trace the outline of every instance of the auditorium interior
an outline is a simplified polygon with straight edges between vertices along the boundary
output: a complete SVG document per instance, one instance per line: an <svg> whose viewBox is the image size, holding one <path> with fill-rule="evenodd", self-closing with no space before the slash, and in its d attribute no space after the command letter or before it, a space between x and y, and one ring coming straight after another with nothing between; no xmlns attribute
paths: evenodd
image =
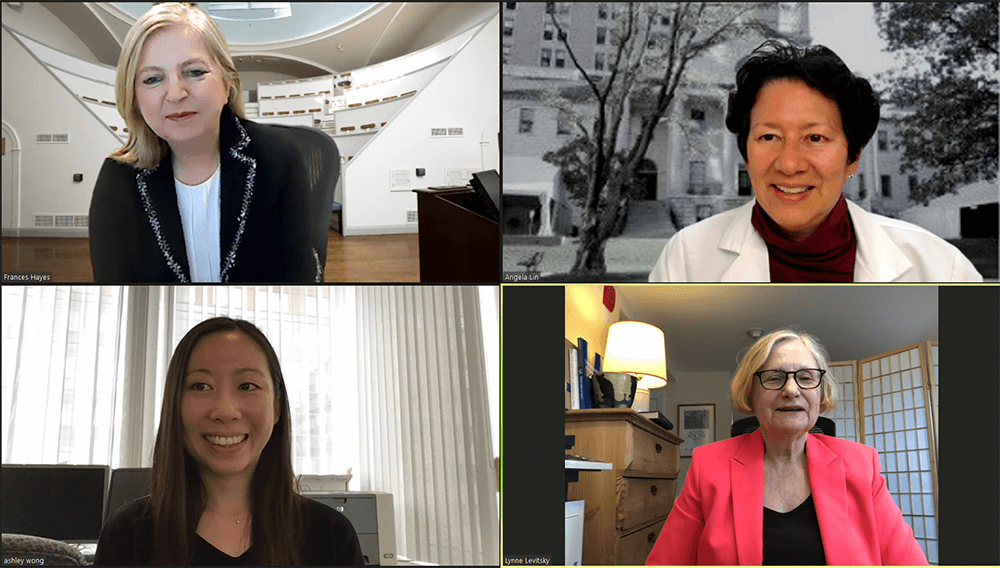
<svg viewBox="0 0 1000 568"><path fill-rule="evenodd" d="M328 282L378 282L463 281L461 276L420 277L424 260L418 197L427 188L469 188L473 173L499 170L499 5L495 3L199 3L224 31L241 82L247 118L253 122L313 127L334 139L341 157L331 213L324 279ZM87 216L95 183L105 157L128 141L129 133L115 102L116 68L128 30L154 3L3 2L2 11L3 94L2 219L3 273L49 273L52 282L93 283Z"/></svg>

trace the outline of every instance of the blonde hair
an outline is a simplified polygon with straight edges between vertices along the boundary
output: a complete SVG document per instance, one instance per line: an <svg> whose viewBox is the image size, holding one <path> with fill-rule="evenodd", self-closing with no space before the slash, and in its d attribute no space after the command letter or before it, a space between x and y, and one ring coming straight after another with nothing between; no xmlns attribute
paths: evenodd
<svg viewBox="0 0 1000 568"><path fill-rule="evenodd" d="M156 31L176 25L185 26L195 31L202 39L215 63L221 70L222 79L228 88L229 94L227 105L233 115L245 119L245 113L240 79L229 51L228 44L219 27L208 15L192 3L174 3L158 3L137 20L126 36L116 71L115 96L117 109L127 125L129 137L125 145L111 153L109 157L121 163L134 164L139 168L148 169L159 165L169 154L169 145L150 128L143 118L135 96L135 81L143 48L150 35Z"/></svg>
<svg viewBox="0 0 1000 568"><path fill-rule="evenodd" d="M736 410L746 414L753 414L753 388L754 374L760 370L778 344L790 340L800 340L811 353L820 369L828 370L828 354L817 338L801 331L782 327L762 337L749 350L742 360L731 383L731 396ZM828 374L822 379L820 412L825 412L835 407L837 398L837 380Z"/></svg>

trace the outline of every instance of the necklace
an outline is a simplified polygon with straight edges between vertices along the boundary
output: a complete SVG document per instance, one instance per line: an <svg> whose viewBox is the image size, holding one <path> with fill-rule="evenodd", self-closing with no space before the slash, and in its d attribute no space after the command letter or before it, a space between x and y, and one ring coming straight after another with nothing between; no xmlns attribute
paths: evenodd
<svg viewBox="0 0 1000 568"><path fill-rule="evenodd" d="M228 521L226 517L218 512L212 511L213 515L219 518L222 518ZM243 524L244 519L234 519L235 524L239 525ZM245 517L247 524L249 524L250 518L248 513Z"/></svg>

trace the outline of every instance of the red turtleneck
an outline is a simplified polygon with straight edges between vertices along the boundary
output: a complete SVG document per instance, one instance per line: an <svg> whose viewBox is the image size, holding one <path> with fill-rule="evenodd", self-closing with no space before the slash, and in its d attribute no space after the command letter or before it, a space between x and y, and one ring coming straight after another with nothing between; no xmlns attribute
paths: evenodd
<svg viewBox="0 0 1000 568"><path fill-rule="evenodd" d="M776 283L803 282L853 282L857 240L851 223L845 198L842 194L836 205L814 233L802 241L794 241L785 237L777 223L771 219L758 203L754 204L751 221L754 228L766 242L769 254L770 281Z"/></svg>

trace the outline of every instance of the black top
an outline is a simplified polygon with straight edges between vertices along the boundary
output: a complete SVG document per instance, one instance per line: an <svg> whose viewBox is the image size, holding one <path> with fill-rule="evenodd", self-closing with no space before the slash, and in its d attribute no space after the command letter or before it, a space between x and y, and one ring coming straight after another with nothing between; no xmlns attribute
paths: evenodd
<svg viewBox="0 0 1000 568"><path fill-rule="evenodd" d="M765 508L763 518L763 565L827 565L826 558L813 499L811 494L805 501L793 510L786 513L781 513Z"/></svg>
<svg viewBox="0 0 1000 568"><path fill-rule="evenodd" d="M301 565L320 566L365 566L358 535L350 522L342 513L311 499L303 498L306 539L300 555ZM152 519L147 497L138 500L116 512L103 527L94 560L94 565L151 565L153 542ZM256 565L253 545L239 557L232 557L219 550L199 536L195 535L195 553L193 565Z"/></svg>
<svg viewBox="0 0 1000 568"><path fill-rule="evenodd" d="M223 282L321 282L325 261L334 188L339 174L339 153L331 137L313 128L263 124L237 118L225 106L220 116L221 179L220 184L220 275ZM90 209L89 231L95 283L164 282L187 282L191 276L170 155L152 169L141 169L106 158L96 181Z"/></svg>

